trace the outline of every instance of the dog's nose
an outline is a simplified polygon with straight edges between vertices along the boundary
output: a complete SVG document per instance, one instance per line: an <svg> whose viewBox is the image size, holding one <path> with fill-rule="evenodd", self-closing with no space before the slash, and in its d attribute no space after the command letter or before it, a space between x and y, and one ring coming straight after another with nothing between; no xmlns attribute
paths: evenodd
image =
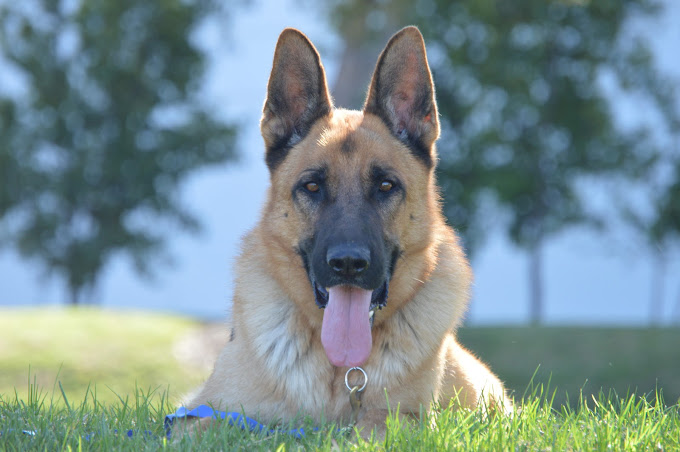
<svg viewBox="0 0 680 452"><path fill-rule="evenodd" d="M353 277L358 275L368 268L370 264L370 252L368 248L363 246L349 245L336 245L329 248L327 254L327 263L336 274L343 277Z"/></svg>

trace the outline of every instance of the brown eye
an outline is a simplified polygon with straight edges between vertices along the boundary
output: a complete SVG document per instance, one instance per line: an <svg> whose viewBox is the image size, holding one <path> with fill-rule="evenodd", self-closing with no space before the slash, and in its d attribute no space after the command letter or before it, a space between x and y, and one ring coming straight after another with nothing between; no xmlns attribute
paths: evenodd
<svg viewBox="0 0 680 452"><path fill-rule="evenodd" d="M314 193L318 192L320 188L318 184L313 182L312 182L305 184L305 189L310 192Z"/></svg>
<svg viewBox="0 0 680 452"><path fill-rule="evenodd" d="M393 189L393 183L389 181L385 181L381 182L379 189L382 192L388 192Z"/></svg>

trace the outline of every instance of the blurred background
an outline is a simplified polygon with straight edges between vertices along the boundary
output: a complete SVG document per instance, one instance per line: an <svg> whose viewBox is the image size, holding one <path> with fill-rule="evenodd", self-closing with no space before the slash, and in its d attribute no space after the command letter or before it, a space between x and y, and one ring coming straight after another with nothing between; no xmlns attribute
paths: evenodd
<svg viewBox="0 0 680 452"><path fill-rule="evenodd" d="M26 385L29 363L37 383L51 387L57 377L76 392L89 381L104 382L113 393L126 393L135 381L184 391L204 377L222 340L229 315L233 264L241 236L257 222L268 181L258 124L276 40L283 27L295 27L305 32L320 50L336 105L359 109L379 51L395 31L413 23L424 33L442 118L438 174L448 221L460 232L476 274L473 298L461 339L483 357L520 396L539 365L537 379L557 386L560 401L584 388L648 392L660 386L673 403L680 397L680 143L680 58L680 4L671 0L648 1L440 0L258 0L212 1L0 0L0 395Z"/></svg>

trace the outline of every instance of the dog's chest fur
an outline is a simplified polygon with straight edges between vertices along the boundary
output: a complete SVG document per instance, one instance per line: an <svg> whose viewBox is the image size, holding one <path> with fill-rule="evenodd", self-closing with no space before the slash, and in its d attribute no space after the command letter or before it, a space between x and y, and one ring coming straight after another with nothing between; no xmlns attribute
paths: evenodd
<svg viewBox="0 0 680 452"><path fill-rule="evenodd" d="M311 304L306 315L296 302L287 297L279 284L272 277L245 271L241 276L243 285L252 288L248 293L240 294L235 298L234 321L236 325L236 340L226 348L233 345L236 359L253 373L252 379L260 382L259 396L253 399L253 407L267 405L274 411L283 413L298 412L314 416L326 416L330 419L346 419L350 414L349 393L344 381L346 369L334 367L328 362L319 338L319 329L310 322L308 315L323 312ZM398 394L402 405L412 400L416 406L424 400L436 399L439 391L437 384L442 369L439 350L441 339L452 326L451 321L459 316L459 303L451 303L451 292L438 289L435 271L435 280L418 293L416 297L375 327L373 331L374 342L371 356L364 366L369 381L362 398L365 405L385 406L385 390L394 395ZM248 281L251 277L258 280L256 291ZM250 336L241 338L238 329L246 331ZM264 253L251 253L260 256L265 259ZM451 306L450 312L440 307ZM249 309L248 315L242 315L245 309ZM377 316L386 315L378 310ZM448 297L449 303L441 302Z"/></svg>

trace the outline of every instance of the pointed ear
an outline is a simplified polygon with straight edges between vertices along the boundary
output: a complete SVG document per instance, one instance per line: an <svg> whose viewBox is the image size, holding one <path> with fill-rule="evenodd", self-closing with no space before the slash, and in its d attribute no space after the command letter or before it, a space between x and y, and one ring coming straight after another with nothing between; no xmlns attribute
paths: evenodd
<svg viewBox="0 0 680 452"><path fill-rule="evenodd" d="M318 52L306 36L298 30L287 28L279 36L275 52L272 71L269 79L267 95L260 125L266 148L266 162L271 171L282 162L290 148L305 137L316 120L330 113L332 106L332 102L328 92L325 74Z"/></svg>
<svg viewBox="0 0 680 452"><path fill-rule="evenodd" d="M430 168L434 163L434 141L439 137L439 124L432 78L427 59L423 37L416 27L411 26L403 29L392 37L379 58L372 78L363 112L376 115L382 119L394 135L403 142Z"/></svg>

